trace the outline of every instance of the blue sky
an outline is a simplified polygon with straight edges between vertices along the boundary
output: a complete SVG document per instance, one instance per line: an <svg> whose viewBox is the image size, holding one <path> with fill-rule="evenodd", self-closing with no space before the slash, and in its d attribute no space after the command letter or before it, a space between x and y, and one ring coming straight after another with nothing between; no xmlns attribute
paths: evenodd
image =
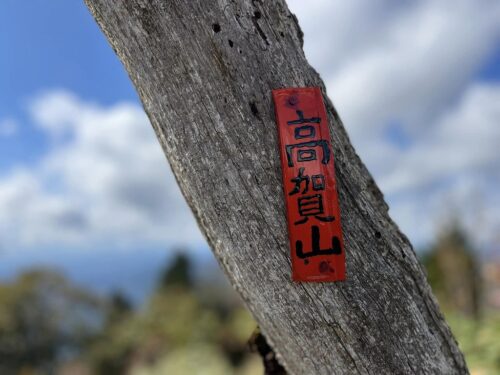
<svg viewBox="0 0 500 375"><path fill-rule="evenodd" d="M39 126L28 108L38 99L57 92L63 95L73 95L87 105L94 104L108 108L119 103L133 104L135 110L140 112L140 103L125 71L82 1L53 0L49 1L33 0L23 2L12 0L0 1L0 121L3 125L0 129L0 175L7 179L21 171L36 175L42 159L55 150L62 147L60 139L54 140L47 130ZM94 241L87 247L83 238L72 244L58 237L57 232L46 242L37 241L27 245L19 242L20 231L13 234L14 239L10 239L10 228L4 226L0 232L0 276L12 277L20 270L35 265L62 269L77 281L102 290L121 288L136 297L152 286L156 274L169 257L167 247L176 246L175 241L145 241L145 246L123 246L118 239L119 229L113 237ZM146 120L141 118L148 137L153 140L153 135ZM15 222L16 226L34 225L21 218ZM205 260L210 256L207 250L199 250ZM169 173L167 163L161 166L165 175ZM4 192L4 199L15 200L9 196ZM200 248L204 247L203 241L197 241ZM184 246L181 238L178 246ZM174 199L181 199L178 193Z"/></svg>
<svg viewBox="0 0 500 375"><path fill-rule="evenodd" d="M6 277L33 263L59 266L80 281L92 284L106 276L105 288L120 287L135 293L124 271L114 282L108 271L114 259L124 259L117 267L139 273L139 254L159 265L169 256L168 248L185 247L204 260L210 259L210 253L178 189L128 77L82 1L3 0L0 5L0 274ZM500 4L494 0L480 0L395 2L390 0L373 2L316 0L309 2L291 0L288 6L296 13L305 34L305 51L312 65L319 71L354 143L391 205L391 215L419 249L430 244L453 217L459 217L482 253L497 256L500 248L500 88ZM96 254L101 254L102 263L89 267ZM91 270L83 273L82 264Z"/></svg>
<svg viewBox="0 0 500 375"><path fill-rule="evenodd" d="M25 111L27 101L39 93L56 88L62 88L78 94L81 98L103 104L111 104L121 100L138 101L137 96L127 77L126 73L110 48L82 1L53 0L49 1L37 0L22 1L7 0L0 2L0 49L1 53L0 66L0 118L13 117L22 124L15 139L0 138L0 167L2 172L21 161L34 162L49 146L43 133L34 127Z"/></svg>

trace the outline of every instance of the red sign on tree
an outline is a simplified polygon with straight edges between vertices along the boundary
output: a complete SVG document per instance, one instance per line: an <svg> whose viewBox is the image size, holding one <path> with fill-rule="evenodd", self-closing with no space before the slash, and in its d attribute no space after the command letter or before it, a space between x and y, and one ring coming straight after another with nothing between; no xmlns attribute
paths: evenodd
<svg viewBox="0 0 500 375"><path fill-rule="evenodd" d="M345 280L345 256L336 186L333 153L331 148L328 121L320 89L317 87L306 88L272 90L279 132L281 161L292 261L293 281L334 281Z"/></svg>

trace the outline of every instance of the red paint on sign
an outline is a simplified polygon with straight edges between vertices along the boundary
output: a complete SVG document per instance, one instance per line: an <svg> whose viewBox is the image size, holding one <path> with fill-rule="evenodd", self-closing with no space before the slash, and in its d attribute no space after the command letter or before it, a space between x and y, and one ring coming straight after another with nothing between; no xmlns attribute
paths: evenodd
<svg viewBox="0 0 500 375"><path fill-rule="evenodd" d="M279 132L281 160L292 261L293 281L334 281L345 280L345 255L336 185L333 154L330 142L330 135L327 116L320 89L316 87L308 88L282 89L272 91Z"/></svg>

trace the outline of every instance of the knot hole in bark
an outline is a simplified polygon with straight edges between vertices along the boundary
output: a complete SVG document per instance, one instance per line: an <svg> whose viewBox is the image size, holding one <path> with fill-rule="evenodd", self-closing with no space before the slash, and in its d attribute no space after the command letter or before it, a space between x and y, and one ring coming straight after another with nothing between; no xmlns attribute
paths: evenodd
<svg viewBox="0 0 500 375"><path fill-rule="evenodd" d="M221 27L218 23L214 23L213 25L212 23L212 28L215 33L217 33L221 31Z"/></svg>
<svg viewBox="0 0 500 375"><path fill-rule="evenodd" d="M249 103L250 107L252 113L255 117L260 118L258 109L257 108L256 103L253 101L252 101Z"/></svg>

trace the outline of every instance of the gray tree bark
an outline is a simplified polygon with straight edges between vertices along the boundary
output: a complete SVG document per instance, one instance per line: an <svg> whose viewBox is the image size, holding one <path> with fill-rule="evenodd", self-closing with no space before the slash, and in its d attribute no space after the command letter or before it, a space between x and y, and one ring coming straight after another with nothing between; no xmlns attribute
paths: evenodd
<svg viewBox="0 0 500 375"><path fill-rule="evenodd" d="M390 218L382 194L352 147L339 117L326 95L322 79L309 65L302 50L302 33L296 18L288 9L284 0L189 0L84 0L129 73L184 195L222 268L251 311L282 363L291 374L468 374L464 359L441 314L410 243ZM272 88L320 86L323 90L332 137L347 262L347 281L334 283L292 283L277 134L271 95Z"/></svg>

